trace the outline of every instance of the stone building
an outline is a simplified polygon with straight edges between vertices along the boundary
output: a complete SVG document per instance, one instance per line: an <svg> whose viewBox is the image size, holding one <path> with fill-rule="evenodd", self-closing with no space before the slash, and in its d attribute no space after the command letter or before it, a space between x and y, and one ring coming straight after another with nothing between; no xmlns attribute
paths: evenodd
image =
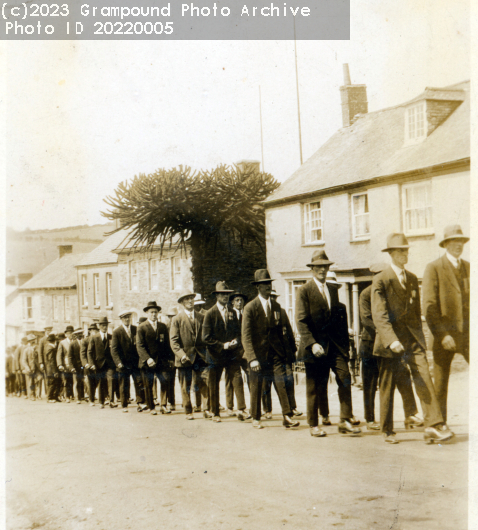
<svg viewBox="0 0 478 530"><path fill-rule="evenodd" d="M411 245L408 268L421 279L427 263L437 258L444 251L438 245L446 225L458 223L468 235L470 228L470 112L469 81L439 88L428 88L415 98L400 105L368 113L365 85L352 85L348 78L341 89L343 125L330 139L265 201L267 261L282 303L294 322L296 290L312 276L306 265L315 250L325 249L340 281L344 286L339 293L348 310L349 326L353 328L357 341L360 330L358 303L360 291L372 281L368 266L374 262L390 260L381 251L390 232L399 231L406 234ZM465 247L464 259L469 259L469 248Z"/></svg>

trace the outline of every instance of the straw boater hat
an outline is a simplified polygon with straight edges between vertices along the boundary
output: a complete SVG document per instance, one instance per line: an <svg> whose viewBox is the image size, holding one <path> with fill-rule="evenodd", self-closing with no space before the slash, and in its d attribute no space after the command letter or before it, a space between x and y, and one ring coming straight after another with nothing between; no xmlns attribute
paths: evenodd
<svg viewBox="0 0 478 530"><path fill-rule="evenodd" d="M155 301L150 301L144 309L143 307L143 311L146 312L150 309L154 308L158 310L158 312L161 311L161 307L157 305Z"/></svg>
<svg viewBox="0 0 478 530"><path fill-rule="evenodd" d="M73 334L75 335L79 335L83 334L83 329L81 328L76 328L78 329L74 330Z"/></svg>
<svg viewBox="0 0 478 530"><path fill-rule="evenodd" d="M89 325L88 330L94 330L98 331L98 327L96 323L94 322Z"/></svg>
<svg viewBox="0 0 478 530"><path fill-rule="evenodd" d="M313 253L312 257L311 262L306 265L309 267L324 265L331 265L335 262L329 260L327 255L325 251L323 250L318 250Z"/></svg>
<svg viewBox="0 0 478 530"><path fill-rule="evenodd" d="M118 317L120 318L120 319L124 317L132 314L134 312L130 309L126 309L119 313Z"/></svg>
<svg viewBox="0 0 478 530"><path fill-rule="evenodd" d="M230 295L229 300L231 303L235 298L239 297L243 298L245 304L248 300L248 297L244 294L239 291L236 291Z"/></svg>
<svg viewBox="0 0 478 530"><path fill-rule="evenodd" d="M270 277L269 271L266 269L260 269L255 271L254 277L254 281L251 282L252 285L254 285L262 283L268 283L273 281L275 280Z"/></svg>
<svg viewBox="0 0 478 530"><path fill-rule="evenodd" d="M327 273L326 278L326 283L328 283L334 285L336 285L339 289L343 286L337 280L336 273L334 272L329 270Z"/></svg>
<svg viewBox="0 0 478 530"><path fill-rule="evenodd" d="M387 238L387 247L384 249L382 249L382 252L389 252L398 249L406 249L410 248L407 239L403 233L391 233Z"/></svg>
<svg viewBox="0 0 478 530"><path fill-rule="evenodd" d="M197 293L195 297L194 304L195 305L201 305L206 303L205 300L204 301L199 293Z"/></svg>
<svg viewBox="0 0 478 530"><path fill-rule="evenodd" d="M173 317L177 315L178 313L178 309L176 308L178 307L172 306L168 308L165 314L169 317Z"/></svg>
<svg viewBox="0 0 478 530"><path fill-rule="evenodd" d="M455 239L461 240L465 243L471 239L468 237L464 236L460 225L450 225L445 228L444 233L444 238L439 244L440 247L444 248L444 244L448 241Z"/></svg>
<svg viewBox="0 0 478 530"><path fill-rule="evenodd" d="M225 281L218 281L216 284L216 290L212 292L213 296L215 294L227 294L232 293L235 291L228 287Z"/></svg>
<svg viewBox="0 0 478 530"><path fill-rule="evenodd" d="M184 289L180 294L177 300L178 303L181 303L182 300L187 297L194 296L195 298L196 294L189 289Z"/></svg>
<svg viewBox="0 0 478 530"><path fill-rule="evenodd" d="M370 265L369 269L371 273L376 274L381 272L386 268L389 266L385 263L381 262L378 263L375 263L371 265Z"/></svg>

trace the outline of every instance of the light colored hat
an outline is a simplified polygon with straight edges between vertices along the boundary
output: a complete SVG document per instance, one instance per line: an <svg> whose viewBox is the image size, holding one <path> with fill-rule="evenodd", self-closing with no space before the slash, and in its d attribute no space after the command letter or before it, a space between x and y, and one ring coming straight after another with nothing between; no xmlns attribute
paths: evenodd
<svg viewBox="0 0 478 530"><path fill-rule="evenodd" d="M270 296L274 296L276 297L281 296L274 290L276 289L272 289L271 292Z"/></svg>
<svg viewBox="0 0 478 530"><path fill-rule="evenodd" d="M253 284L266 283L274 281L275 280L271 278L269 271L266 269L260 269L255 271L254 277L254 281L250 283Z"/></svg>
<svg viewBox="0 0 478 530"><path fill-rule="evenodd" d="M450 225L445 228L444 233L444 238L439 244L440 247L444 248L444 245L447 241L455 239L463 240L466 244L471 238L464 236L460 225Z"/></svg>
<svg viewBox="0 0 478 530"><path fill-rule="evenodd" d="M328 270L326 278L326 283L332 284L338 286L336 287L340 288L343 286L337 280L336 273L333 271Z"/></svg>
<svg viewBox="0 0 478 530"><path fill-rule="evenodd" d="M380 273L381 272L386 268L389 266L387 264L383 262L378 262L380 263L375 263L371 265L370 264L369 270L374 274Z"/></svg>
<svg viewBox="0 0 478 530"><path fill-rule="evenodd" d="M311 262L306 265L309 267L311 267L319 265L331 265L335 262L329 260L328 256L324 250L318 250L313 253L312 257Z"/></svg>
<svg viewBox="0 0 478 530"><path fill-rule="evenodd" d="M228 287L225 281L218 281L216 284L216 289L211 293L214 294L226 294L233 293L234 291Z"/></svg>
<svg viewBox="0 0 478 530"><path fill-rule="evenodd" d="M202 298L200 294L198 293L197 293L194 300L194 305L201 305L206 303Z"/></svg>
<svg viewBox="0 0 478 530"><path fill-rule="evenodd" d="M74 330L73 334L75 335L79 335L84 333L84 330L82 328L78 328Z"/></svg>
<svg viewBox="0 0 478 530"><path fill-rule="evenodd" d="M123 310L118 316L120 319L124 317L132 314L134 312L130 309L126 309L128 310Z"/></svg>
<svg viewBox="0 0 478 530"><path fill-rule="evenodd" d="M175 316L178 314L178 310L176 306L170 306L165 313L166 316L171 317Z"/></svg>
<svg viewBox="0 0 478 530"><path fill-rule="evenodd" d="M193 296L195 297L197 295L189 289L183 289L183 290L178 297L177 302L180 303L185 298Z"/></svg>
<svg viewBox="0 0 478 530"><path fill-rule="evenodd" d="M381 250L383 252L390 252L391 250L402 249L406 249L410 248L406 236L402 233L391 233L387 238L387 247Z"/></svg>
<svg viewBox="0 0 478 530"><path fill-rule="evenodd" d="M26 336L28 342L32 342L32 341L36 340L36 336L32 333L31 333L27 335L27 338Z"/></svg>

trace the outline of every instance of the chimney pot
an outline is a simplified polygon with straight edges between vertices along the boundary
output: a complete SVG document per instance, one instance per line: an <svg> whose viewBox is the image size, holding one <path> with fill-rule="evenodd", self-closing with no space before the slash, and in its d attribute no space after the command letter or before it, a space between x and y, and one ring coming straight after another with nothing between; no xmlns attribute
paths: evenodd
<svg viewBox="0 0 478 530"><path fill-rule="evenodd" d="M353 124L359 116L357 115L368 113L368 107L366 85L362 84L352 84L351 81L348 63L343 65L344 77L344 86L340 86L343 124L343 127L347 127Z"/></svg>
<svg viewBox="0 0 478 530"><path fill-rule="evenodd" d="M346 63L344 64L343 65L344 81L344 85L347 86L352 84L349 70L349 66L348 63Z"/></svg>
<svg viewBox="0 0 478 530"><path fill-rule="evenodd" d="M60 260L64 255L68 254L72 254L73 248L73 246L71 245L58 245L59 255Z"/></svg>

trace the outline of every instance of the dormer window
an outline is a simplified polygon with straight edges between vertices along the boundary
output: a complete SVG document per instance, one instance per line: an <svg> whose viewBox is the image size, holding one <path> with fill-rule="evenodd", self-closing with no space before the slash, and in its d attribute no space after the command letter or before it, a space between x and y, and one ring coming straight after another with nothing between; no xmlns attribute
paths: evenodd
<svg viewBox="0 0 478 530"><path fill-rule="evenodd" d="M409 107L405 111L405 140L406 144L411 144L420 142L427 137L426 101L421 101L419 103Z"/></svg>

